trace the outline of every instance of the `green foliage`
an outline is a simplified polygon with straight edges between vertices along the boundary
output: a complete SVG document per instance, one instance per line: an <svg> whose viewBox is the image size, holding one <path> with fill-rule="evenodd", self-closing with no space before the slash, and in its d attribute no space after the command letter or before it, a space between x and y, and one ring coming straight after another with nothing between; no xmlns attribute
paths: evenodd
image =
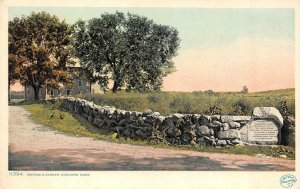
<svg viewBox="0 0 300 189"><path fill-rule="evenodd" d="M237 101L233 103L234 114L239 115L245 115L250 114L253 109L252 110L250 104L247 99L238 99Z"/></svg>
<svg viewBox="0 0 300 189"><path fill-rule="evenodd" d="M191 113L192 105L191 100L187 98L184 97L186 96L182 94L178 94L172 98L169 104L169 106L170 112L187 113Z"/></svg>
<svg viewBox="0 0 300 189"><path fill-rule="evenodd" d="M150 104L157 104L159 101L159 97L155 95L149 95L147 98Z"/></svg>
<svg viewBox="0 0 300 189"><path fill-rule="evenodd" d="M106 93L103 95L99 95L77 96L86 99L102 106L109 105L114 106L121 109L135 111L143 111L147 109L151 109L159 112L163 115L179 112L184 113L200 113L209 114L213 111L218 112L222 111L222 114L239 115L251 115L254 108L260 106L275 107L282 112L280 101L286 100L286 105L290 114L295 115L295 89L284 89L286 90L268 91L269 92L250 93L245 94L238 92L194 92L190 93L186 92L168 92L146 93L141 93L127 92L123 91L115 94L110 92Z"/></svg>
<svg viewBox="0 0 300 189"><path fill-rule="evenodd" d="M125 14L117 12L114 14L103 13L100 18L94 18L86 22L82 21L78 21L75 25L75 51L77 56L81 59L81 63L87 72L92 82L98 82L106 91L108 88L108 80L114 80L112 91L115 92L125 87L127 91L136 91L143 92L158 91L162 86L162 78L174 71L174 66L172 59L176 54L179 44L178 31L172 27L156 24L148 18L133 14Z"/></svg>
<svg viewBox="0 0 300 189"><path fill-rule="evenodd" d="M240 92L244 93L248 93L248 87L247 86L243 86L242 91Z"/></svg>
<svg viewBox="0 0 300 189"><path fill-rule="evenodd" d="M63 21L62 22L55 16L53 16L45 12L38 13L33 13L29 16L14 19L8 23L9 45L9 79L12 83L15 80L19 80L24 85L31 85L35 91L35 99L38 100L38 92L41 87L47 83L48 86L54 87L58 87L60 83L67 83L71 82L72 78L71 74L66 69L66 64L72 64L68 62L70 57L72 48L70 46L72 38L71 37L72 32L70 26Z"/></svg>

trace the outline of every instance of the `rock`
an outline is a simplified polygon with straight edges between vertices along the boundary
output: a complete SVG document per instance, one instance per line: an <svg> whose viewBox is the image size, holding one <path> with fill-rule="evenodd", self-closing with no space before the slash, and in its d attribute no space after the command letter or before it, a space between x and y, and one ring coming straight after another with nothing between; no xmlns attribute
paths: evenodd
<svg viewBox="0 0 300 189"><path fill-rule="evenodd" d="M181 119L186 115L182 114L176 113L172 115L174 116L173 117L177 119L175 120L180 119Z"/></svg>
<svg viewBox="0 0 300 189"><path fill-rule="evenodd" d="M280 158L287 158L287 156L285 155L279 155Z"/></svg>
<svg viewBox="0 0 300 189"><path fill-rule="evenodd" d="M213 140L211 145L214 147L218 146L217 145L217 142L214 140Z"/></svg>
<svg viewBox="0 0 300 189"><path fill-rule="evenodd" d="M210 121L210 118L203 115L201 115L198 119L198 123L201 125L208 125Z"/></svg>
<svg viewBox="0 0 300 189"><path fill-rule="evenodd" d="M247 124L249 121L241 121L239 122L241 126L241 127Z"/></svg>
<svg viewBox="0 0 300 189"><path fill-rule="evenodd" d="M158 119L161 124L165 119L165 117L163 116L158 116L157 119L157 121Z"/></svg>
<svg viewBox="0 0 300 189"><path fill-rule="evenodd" d="M214 130L212 129L210 129L210 133L211 137L214 137Z"/></svg>
<svg viewBox="0 0 300 189"><path fill-rule="evenodd" d="M200 117L196 115L192 115L191 118L192 125L193 124L197 124L198 122L198 118Z"/></svg>
<svg viewBox="0 0 300 189"><path fill-rule="evenodd" d="M197 139L198 143L201 143L205 141L204 137L200 137Z"/></svg>
<svg viewBox="0 0 300 189"><path fill-rule="evenodd" d="M210 137L206 136L204 136L204 140L205 139L209 141L213 141L212 140Z"/></svg>
<svg viewBox="0 0 300 189"><path fill-rule="evenodd" d="M226 141L228 145L233 145L233 144L230 140L226 140Z"/></svg>
<svg viewBox="0 0 300 189"><path fill-rule="evenodd" d="M209 123L208 126L212 128L217 128L222 127L217 125L216 125L212 123Z"/></svg>
<svg viewBox="0 0 300 189"><path fill-rule="evenodd" d="M240 128L241 124L238 122L231 121L230 123L229 121L229 124L230 128L235 129Z"/></svg>
<svg viewBox="0 0 300 189"><path fill-rule="evenodd" d="M229 128L230 128L228 123L223 123L221 126L222 130L225 131L229 130Z"/></svg>
<svg viewBox="0 0 300 189"><path fill-rule="evenodd" d="M151 114L152 117L156 117L160 116L160 113L158 112L153 112L155 113Z"/></svg>
<svg viewBox="0 0 300 189"><path fill-rule="evenodd" d="M211 115L210 117L212 121L217 121L221 120L221 116L219 115Z"/></svg>
<svg viewBox="0 0 300 189"><path fill-rule="evenodd" d="M100 119L101 118L96 117L93 122L93 124L101 128L104 124L104 120Z"/></svg>
<svg viewBox="0 0 300 189"><path fill-rule="evenodd" d="M240 138L240 134L238 130L232 129L230 129L226 131L219 131L217 134L217 138L220 139L235 139Z"/></svg>
<svg viewBox="0 0 300 189"><path fill-rule="evenodd" d="M136 132L135 130L135 134L138 136L140 136L145 137L145 133L140 129L139 128Z"/></svg>
<svg viewBox="0 0 300 189"><path fill-rule="evenodd" d="M204 125L200 126L199 127L198 125L196 134L199 136L210 136L211 134L211 129L208 127Z"/></svg>
<svg viewBox="0 0 300 189"><path fill-rule="evenodd" d="M148 109L146 110L142 113L143 118L144 117L145 117L154 113L153 112L151 109Z"/></svg>
<svg viewBox="0 0 300 189"><path fill-rule="evenodd" d="M206 145L212 146L216 146L216 141L214 137L212 137L204 136L205 141L204 139L205 142L206 140L206 144L204 145L208 146Z"/></svg>
<svg viewBox="0 0 300 189"><path fill-rule="evenodd" d="M231 143L236 145L237 144L243 145L242 144L244 143L238 139L235 139L231 141Z"/></svg>
<svg viewBox="0 0 300 189"><path fill-rule="evenodd" d="M222 123L218 121L213 121L213 124L219 127L223 126L222 125Z"/></svg>
<svg viewBox="0 0 300 189"><path fill-rule="evenodd" d="M280 128L283 124L283 118L279 111L274 107L255 107L253 113L253 117L263 119L274 119L280 126Z"/></svg>
<svg viewBox="0 0 300 189"><path fill-rule="evenodd" d="M106 113L109 115L115 114L114 113L116 109L117 108L111 107L104 107L105 114Z"/></svg>
<svg viewBox="0 0 300 189"><path fill-rule="evenodd" d="M184 145L189 145L192 139L189 133L183 133L181 136L181 143Z"/></svg>
<svg viewBox="0 0 300 189"><path fill-rule="evenodd" d="M155 117L154 117L151 115L150 115L146 117L145 122L146 122L150 124L151 124L155 121Z"/></svg>
<svg viewBox="0 0 300 189"><path fill-rule="evenodd" d="M167 133L168 137L177 137L181 135L181 132L178 128L175 127L167 129Z"/></svg>
<svg viewBox="0 0 300 189"><path fill-rule="evenodd" d="M132 139L137 139L137 137L134 132L132 132L129 137Z"/></svg>
<svg viewBox="0 0 300 189"><path fill-rule="evenodd" d="M135 111L136 116L138 117L142 116L143 113L141 112L137 112Z"/></svg>
<svg viewBox="0 0 300 189"><path fill-rule="evenodd" d="M118 114L125 115L126 111L125 110L117 109L114 111Z"/></svg>
<svg viewBox="0 0 300 189"><path fill-rule="evenodd" d="M166 117L163 121L161 125L161 127L175 127L175 126L171 118L172 117Z"/></svg>
<svg viewBox="0 0 300 189"><path fill-rule="evenodd" d="M126 136L130 136L130 134L131 134L129 130L126 130L122 133Z"/></svg>
<svg viewBox="0 0 300 189"><path fill-rule="evenodd" d="M197 136L195 132L196 131L189 131L189 133L190 133L192 137L196 137Z"/></svg>
<svg viewBox="0 0 300 189"><path fill-rule="evenodd" d="M227 145L227 144L226 140L218 140L216 145L219 146L223 146Z"/></svg>
<svg viewBox="0 0 300 189"><path fill-rule="evenodd" d="M221 117L221 121L224 122L228 122L228 123L233 121L234 122L242 122L242 121L246 122L250 121L251 117L252 116L234 116L226 115L222 115Z"/></svg>

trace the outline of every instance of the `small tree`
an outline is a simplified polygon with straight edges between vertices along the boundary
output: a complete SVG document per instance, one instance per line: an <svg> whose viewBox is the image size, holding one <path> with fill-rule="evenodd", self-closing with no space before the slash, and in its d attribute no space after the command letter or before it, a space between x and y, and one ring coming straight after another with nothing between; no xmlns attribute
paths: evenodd
<svg viewBox="0 0 300 189"><path fill-rule="evenodd" d="M33 87L35 94L35 99L39 100L39 89L43 86L47 85L53 87L59 87L59 83L70 83L72 80L72 76L67 70L66 64L72 64L69 60L71 53L71 37L72 31L70 26L63 21L62 22L55 16L53 16L45 12L33 13L29 16L20 18L15 18L11 21L9 21L9 80L11 85L17 78L24 85L29 85Z"/></svg>
<svg viewBox="0 0 300 189"><path fill-rule="evenodd" d="M248 87L247 86L243 86L242 91L240 92L244 93L248 93Z"/></svg>

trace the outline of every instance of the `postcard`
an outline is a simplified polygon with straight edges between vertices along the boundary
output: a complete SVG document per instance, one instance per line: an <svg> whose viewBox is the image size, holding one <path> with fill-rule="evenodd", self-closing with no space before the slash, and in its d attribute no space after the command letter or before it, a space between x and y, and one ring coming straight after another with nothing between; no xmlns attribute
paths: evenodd
<svg viewBox="0 0 300 189"><path fill-rule="evenodd" d="M299 64L299 2L294 0L284 1L215 1L205 2L193 0L181 1L81 1L16 1L4 0L0 2L1 42L1 83L4 91L1 95L1 161L0 188L250 188L300 188L297 139L299 111Z"/></svg>

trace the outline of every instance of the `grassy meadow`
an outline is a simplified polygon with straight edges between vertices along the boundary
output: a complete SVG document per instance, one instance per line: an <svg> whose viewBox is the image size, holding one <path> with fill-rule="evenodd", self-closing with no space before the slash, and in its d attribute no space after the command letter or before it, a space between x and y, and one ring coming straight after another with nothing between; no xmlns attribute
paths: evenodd
<svg viewBox="0 0 300 189"><path fill-rule="evenodd" d="M218 113L234 115L251 115L254 107L262 106L275 107L280 111L282 110L280 102L285 100L290 114L295 115L295 89L282 89L280 90L275 90L269 91L248 93L234 92L215 92L211 91L199 92L168 92L146 93L142 93L126 92L122 91L118 93L114 93L108 92L104 94L86 95L80 95L76 96L93 102L101 106L109 105L121 109L133 111L143 111L147 109L159 112L163 115L166 115L172 113L194 113L213 114L215 110Z"/></svg>

